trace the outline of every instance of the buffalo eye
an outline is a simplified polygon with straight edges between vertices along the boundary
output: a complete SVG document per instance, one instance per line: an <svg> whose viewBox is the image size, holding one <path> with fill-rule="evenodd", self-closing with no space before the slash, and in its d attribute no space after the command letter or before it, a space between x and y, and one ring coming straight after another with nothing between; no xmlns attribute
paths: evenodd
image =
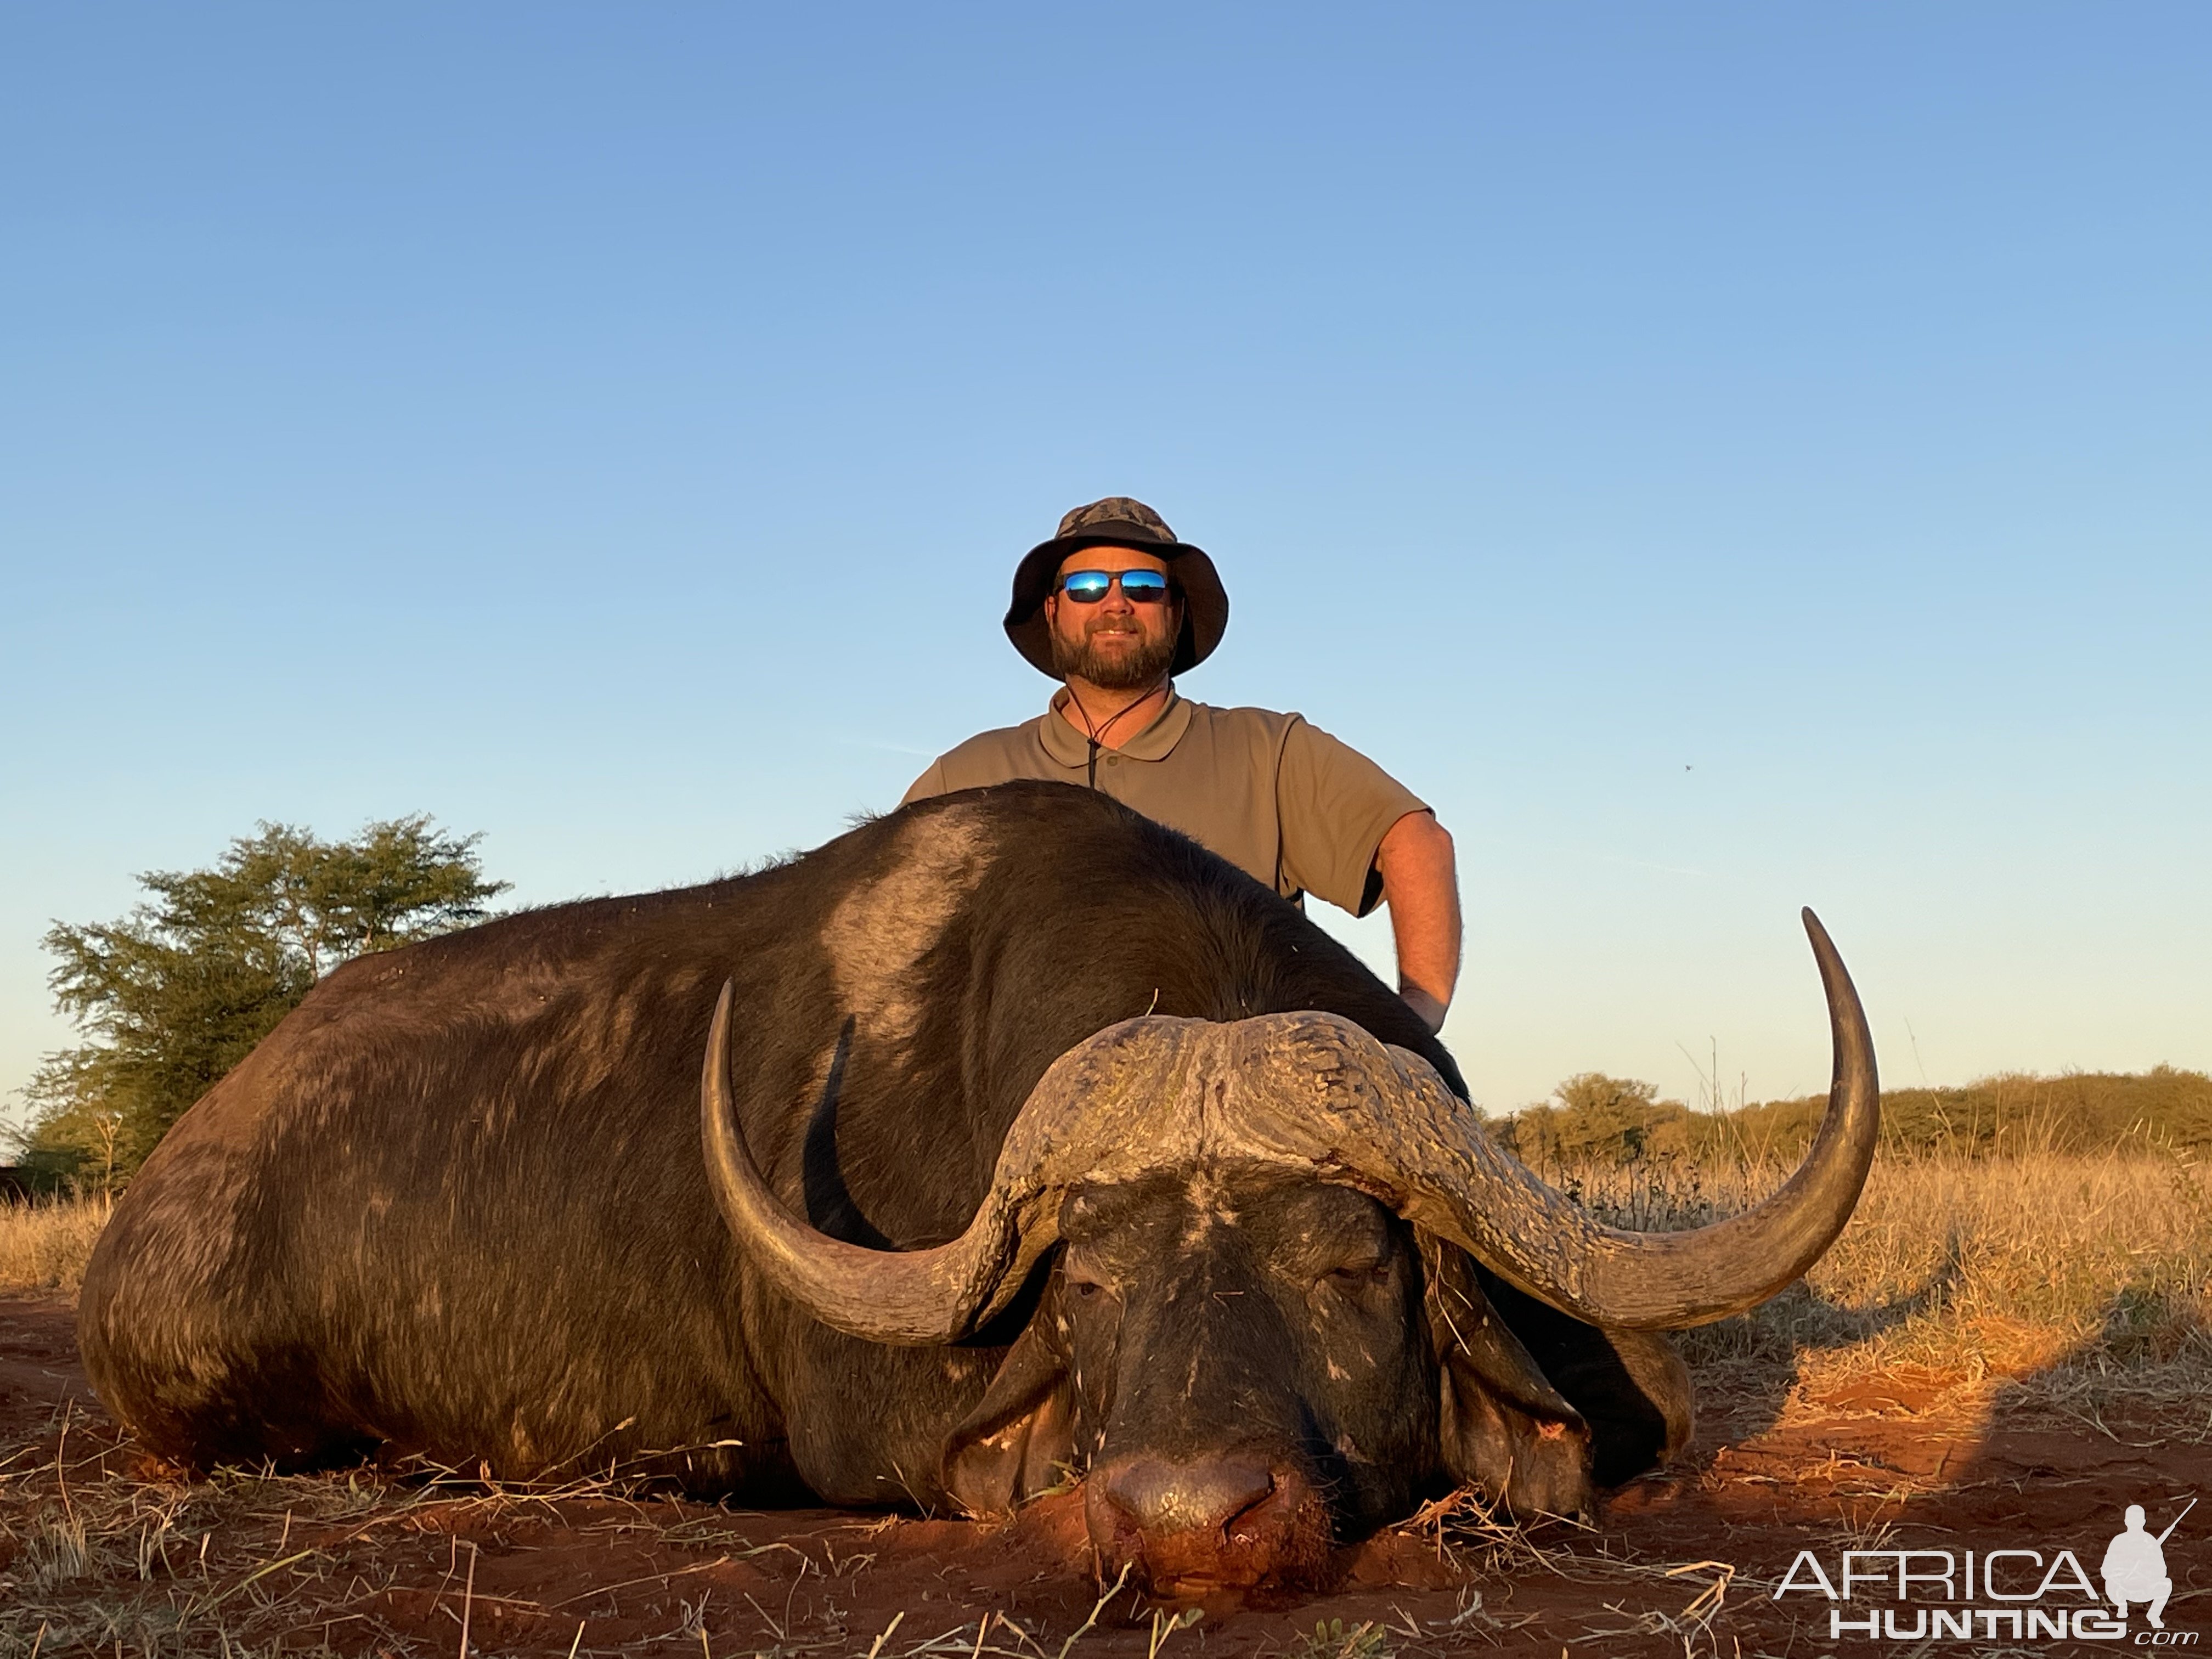
<svg viewBox="0 0 2212 1659"><path fill-rule="evenodd" d="M1107 1288L1103 1279L1079 1266L1069 1264L1063 1267L1063 1277L1069 1290L1079 1302L1094 1303Z"/></svg>
<svg viewBox="0 0 2212 1659"><path fill-rule="evenodd" d="M1349 1292L1365 1289L1381 1284L1389 1278L1389 1264L1387 1259L1379 1260L1370 1257L1340 1264L1326 1275L1326 1281L1339 1290Z"/></svg>

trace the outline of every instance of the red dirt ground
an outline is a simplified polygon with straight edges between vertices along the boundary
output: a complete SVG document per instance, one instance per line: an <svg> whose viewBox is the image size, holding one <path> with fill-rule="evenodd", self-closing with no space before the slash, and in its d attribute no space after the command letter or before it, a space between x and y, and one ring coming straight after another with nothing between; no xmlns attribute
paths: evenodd
<svg viewBox="0 0 2212 1659"><path fill-rule="evenodd" d="M41 1650L143 1651L143 1633L172 1629L159 1652L217 1652L218 1631L255 1647L356 1655L459 1654L502 1655L632 1652L1025 1656L1060 1659L1100 1599L1083 1536L1079 1493L1041 1501L1006 1527L824 1511L744 1512L590 1486L542 1493L397 1473L183 1484L146 1468L86 1387L66 1303L0 1301L0 1653L20 1652L35 1625L51 1627ZM1783 1408L1788 1377L1704 1399L1700 1436L1680 1465L1615 1493L1594 1532L1486 1532L1466 1504L1342 1552L1334 1589L1279 1606L1212 1609L1179 1630L1128 1592L1109 1598L1075 1654L1210 1656L1496 1652L1549 1656L2075 1653L2143 1644L2140 1607L2124 1643L1831 1640L1827 1602L1816 1595L1770 1595L1800 1549L1813 1549L1832 1577L1841 1548L2072 1549L2093 1576L2126 1504L2143 1503L2156 1531L2190 1496L2212 1493L2212 1401L2136 1403L2075 1416L2025 1405L2005 1382L1946 1394L1941 1378L1893 1374ZM2173 1632L2212 1624L2212 1504L2187 1519L2167 1547ZM73 1519L107 1542L73 1574L56 1571L41 1529Z"/></svg>

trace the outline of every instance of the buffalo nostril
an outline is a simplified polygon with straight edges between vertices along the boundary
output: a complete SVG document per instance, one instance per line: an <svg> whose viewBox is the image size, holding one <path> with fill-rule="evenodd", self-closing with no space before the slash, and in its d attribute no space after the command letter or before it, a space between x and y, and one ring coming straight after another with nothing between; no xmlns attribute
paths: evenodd
<svg viewBox="0 0 2212 1659"><path fill-rule="evenodd" d="M1259 1460L1224 1459L1188 1463L1146 1459L1128 1463L1108 1473L1103 1495L1146 1534L1223 1531L1238 1516L1269 1498L1276 1488L1275 1478L1268 1463Z"/></svg>
<svg viewBox="0 0 2212 1659"><path fill-rule="evenodd" d="M1150 1592L1171 1599L1249 1589L1263 1584L1315 1583L1327 1564L1331 1537L1328 1511L1311 1484L1294 1464L1233 1454L1200 1461L1138 1458L1092 1470L1086 1502L1088 1531L1106 1571L1133 1566Z"/></svg>

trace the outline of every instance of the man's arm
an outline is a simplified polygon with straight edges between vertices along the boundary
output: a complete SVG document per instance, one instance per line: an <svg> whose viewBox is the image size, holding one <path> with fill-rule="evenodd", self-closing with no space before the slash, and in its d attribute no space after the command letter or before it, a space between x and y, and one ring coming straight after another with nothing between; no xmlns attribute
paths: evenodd
<svg viewBox="0 0 2212 1659"><path fill-rule="evenodd" d="M1401 994L1432 1029L1439 1029L1456 979L1460 957L1461 922L1452 842L1425 804L1369 758L1294 714L1283 739L1276 785L1282 848L1277 875L1293 890L1302 889L1363 916L1381 902L1389 905L1396 945Z"/></svg>
<svg viewBox="0 0 2212 1659"><path fill-rule="evenodd" d="M1430 812L1421 811L1402 815L1385 833L1375 855L1393 926L1401 996L1435 1031L1441 1029L1460 967L1462 925L1452 838Z"/></svg>

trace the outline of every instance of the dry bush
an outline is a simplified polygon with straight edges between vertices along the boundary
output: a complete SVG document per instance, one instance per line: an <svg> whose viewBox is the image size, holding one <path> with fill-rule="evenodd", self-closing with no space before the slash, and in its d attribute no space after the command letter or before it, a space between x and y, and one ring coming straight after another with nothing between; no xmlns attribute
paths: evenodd
<svg viewBox="0 0 2212 1659"><path fill-rule="evenodd" d="M112 1208L108 1199L98 1197L42 1199L26 1203L0 1202L0 1295L22 1297L56 1293L74 1296L81 1285L88 1259Z"/></svg>
<svg viewBox="0 0 2212 1659"><path fill-rule="evenodd" d="M2177 1152L2198 1153L2212 1147L2212 1075L2161 1065L2142 1073L1996 1074L1956 1087L1883 1090L1881 1141L1885 1154L1938 1156L1952 1152L2023 1158L2042 1152ZM1753 1147L1777 1158L1800 1158L1809 1146L1828 1103L1825 1094L1697 1114L1691 1118L1692 1153L1705 1158Z"/></svg>
<svg viewBox="0 0 2212 1659"><path fill-rule="evenodd" d="M1791 1364L1808 1385L1835 1384L1854 1376L1909 1366L1954 1383L2038 1373L2054 1383L2106 1376L2153 1393L2212 1358L2212 1196L2203 1168L2173 1156L2118 1150L2094 1155L2046 1151L2018 1158L1878 1158L1850 1225L1806 1279L1753 1312L1679 1337L1690 1362L1708 1372L1735 1365ZM1710 1167L1673 1162L1553 1170L1549 1174L1589 1209L1617 1224L1645 1228L1690 1227L1742 1210L1780 1185L1790 1169L1776 1162Z"/></svg>

